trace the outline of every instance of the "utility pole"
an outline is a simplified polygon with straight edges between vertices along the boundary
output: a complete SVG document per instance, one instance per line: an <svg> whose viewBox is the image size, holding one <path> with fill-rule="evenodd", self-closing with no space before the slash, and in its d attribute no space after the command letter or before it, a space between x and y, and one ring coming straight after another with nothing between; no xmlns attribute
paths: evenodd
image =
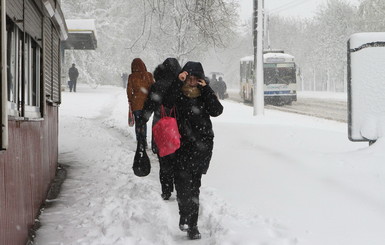
<svg viewBox="0 0 385 245"><path fill-rule="evenodd" d="M253 76L254 80L253 93L253 102L254 108L253 115L264 115L264 90L263 85L264 85L263 62L263 28L264 24L263 17L264 0L254 0L253 26L254 42L254 72Z"/></svg>

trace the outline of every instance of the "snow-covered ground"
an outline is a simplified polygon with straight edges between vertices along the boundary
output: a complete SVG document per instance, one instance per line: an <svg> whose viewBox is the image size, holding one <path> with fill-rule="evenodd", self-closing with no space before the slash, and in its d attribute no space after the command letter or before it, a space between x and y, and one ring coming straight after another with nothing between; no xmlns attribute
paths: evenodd
<svg viewBox="0 0 385 245"><path fill-rule="evenodd" d="M300 98L307 98L324 99L328 99L336 101L347 101L347 93L342 92L338 92L332 93L334 92L315 91L297 91L297 96Z"/></svg>
<svg viewBox="0 0 385 245"><path fill-rule="evenodd" d="M383 231L385 224L385 141L381 139L370 147L365 143L353 143L348 140L346 124L310 117L269 110L265 110L265 116L252 117L252 108L236 102L224 101L224 114L217 118L213 118L215 137L214 155L207 175L203 176L201 192L199 227L202 234L202 240L189 241L184 233L178 230L178 211L174 193L170 201L163 201L160 196L157 158L148 150L152 165L152 174L143 178L136 177L131 169L136 146L133 128L127 127L127 101L124 88L101 86L95 89L80 85L77 93L64 92L60 113L60 163L68 165L68 177L63 185L61 193L53 206L45 210L41 216L42 227L38 230L35 243L39 245L98 244L141 245L154 244L283 245L385 245L385 235Z"/></svg>

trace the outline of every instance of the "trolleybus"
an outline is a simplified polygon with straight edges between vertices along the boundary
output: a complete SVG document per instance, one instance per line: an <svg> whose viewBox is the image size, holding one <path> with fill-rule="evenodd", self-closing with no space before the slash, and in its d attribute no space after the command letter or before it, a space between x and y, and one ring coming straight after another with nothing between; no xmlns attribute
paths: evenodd
<svg viewBox="0 0 385 245"><path fill-rule="evenodd" d="M264 63L264 93L265 103L282 105L283 104L291 104L292 102L297 100L297 96L296 92L297 88L296 79L296 67L294 59L294 56L287 54L280 50L276 51L266 50L263 55ZM247 56L240 59L240 95L245 102L253 102L253 95L254 83L253 85L254 56Z"/></svg>

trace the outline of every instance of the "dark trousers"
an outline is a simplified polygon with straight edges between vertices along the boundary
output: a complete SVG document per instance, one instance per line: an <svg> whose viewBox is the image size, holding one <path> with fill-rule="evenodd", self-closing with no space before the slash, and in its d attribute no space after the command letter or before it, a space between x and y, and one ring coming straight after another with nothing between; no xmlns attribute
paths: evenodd
<svg viewBox="0 0 385 245"><path fill-rule="evenodd" d="M175 166L175 186L177 193L177 199L179 208L179 212L180 216L187 220L189 227L197 226L198 221L199 205L199 198L201 182L202 172L190 167L188 163L184 162L178 162L178 159Z"/></svg>
<svg viewBox="0 0 385 245"><path fill-rule="evenodd" d="M70 91L71 93L73 89L74 92L76 92L76 84L77 80L75 79L73 79L69 81L69 85Z"/></svg>
<svg viewBox="0 0 385 245"><path fill-rule="evenodd" d="M73 82L73 91L76 92L76 89L77 79L74 79Z"/></svg>
<svg viewBox="0 0 385 245"><path fill-rule="evenodd" d="M160 166L159 174L162 192L163 193L165 194L173 192L174 180L174 164L175 156L176 155L173 154L162 157L158 156L159 160Z"/></svg>
<svg viewBox="0 0 385 245"><path fill-rule="evenodd" d="M135 120L135 127L136 139L139 143L139 141L143 141L146 142L147 134L147 128L146 124L141 125L138 122L142 114L142 110L135 110L137 111L133 111L134 116Z"/></svg>
<svg viewBox="0 0 385 245"><path fill-rule="evenodd" d="M70 92L72 92L73 86L73 81L69 80L71 81L68 81L68 85L70 90Z"/></svg>
<svg viewBox="0 0 385 245"><path fill-rule="evenodd" d="M175 156L174 174L175 180L175 188L177 192L177 198L181 220L186 220L189 227L197 226L199 210L199 198L202 174L206 173L208 169L212 154L213 144L213 136L208 136L201 139L202 140L191 142L181 140L181 147L176 151Z"/></svg>

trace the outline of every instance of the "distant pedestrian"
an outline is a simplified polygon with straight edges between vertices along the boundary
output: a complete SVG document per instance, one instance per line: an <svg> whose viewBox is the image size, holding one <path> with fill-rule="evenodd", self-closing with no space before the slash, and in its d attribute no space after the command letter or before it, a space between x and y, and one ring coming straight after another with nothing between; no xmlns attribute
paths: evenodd
<svg viewBox="0 0 385 245"><path fill-rule="evenodd" d="M146 123L143 124L138 121L142 119L141 118L143 106L149 92L150 88L154 82L152 74L148 72L144 62L139 58L135 58L131 64L131 73L128 78L127 91L128 102L130 103L135 119L135 126L136 140L141 144L147 145L147 130Z"/></svg>
<svg viewBox="0 0 385 245"><path fill-rule="evenodd" d="M151 87L150 92L146 101L143 108L142 113L144 122L148 121L152 113L154 112L153 121L152 125L154 126L159 120L161 116L160 113L160 106L163 105L164 98L167 91L171 85L177 78L181 70L180 64L177 59L173 58L167 58L163 63L156 67L154 73L155 83ZM158 153L158 149L154 141L152 141L152 151L156 154L158 154L158 156L160 167L159 174L162 192L161 197L165 200L169 199L174 189L174 153L166 156L160 157ZM167 115L171 114L170 113L170 108L164 106Z"/></svg>
<svg viewBox="0 0 385 245"><path fill-rule="evenodd" d="M217 78L216 79L216 74L212 74L212 78L211 76L209 87L210 86L216 95L218 95L219 84Z"/></svg>
<svg viewBox="0 0 385 245"><path fill-rule="evenodd" d="M219 77L218 84L218 95L221 100L225 99L225 95L227 90L227 87L225 82L222 77Z"/></svg>
<svg viewBox="0 0 385 245"><path fill-rule="evenodd" d="M122 80L122 86L125 90L127 87L128 77L128 73L124 72L124 74L123 72L121 76Z"/></svg>
<svg viewBox="0 0 385 245"><path fill-rule="evenodd" d="M69 84L70 92L72 92L72 88L75 93L76 91L76 87L77 81L79 74L78 69L76 68L74 63L73 63L71 68L69 68L69 70L68 74L70 79Z"/></svg>
<svg viewBox="0 0 385 245"><path fill-rule="evenodd" d="M190 239L200 239L201 235L198 229L199 199L201 180L202 175L207 173L212 155L214 134L210 117L215 117L220 115L223 111L223 107L211 87L207 85L202 65L198 62L187 62L183 68L176 81L174 81L164 98L167 106L171 109L175 104L177 111L177 121L181 136L181 146L175 153L175 163L174 167L175 179L175 186L176 190L180 216L179 227L182 231L187 231L187 234Z"/></svg>

